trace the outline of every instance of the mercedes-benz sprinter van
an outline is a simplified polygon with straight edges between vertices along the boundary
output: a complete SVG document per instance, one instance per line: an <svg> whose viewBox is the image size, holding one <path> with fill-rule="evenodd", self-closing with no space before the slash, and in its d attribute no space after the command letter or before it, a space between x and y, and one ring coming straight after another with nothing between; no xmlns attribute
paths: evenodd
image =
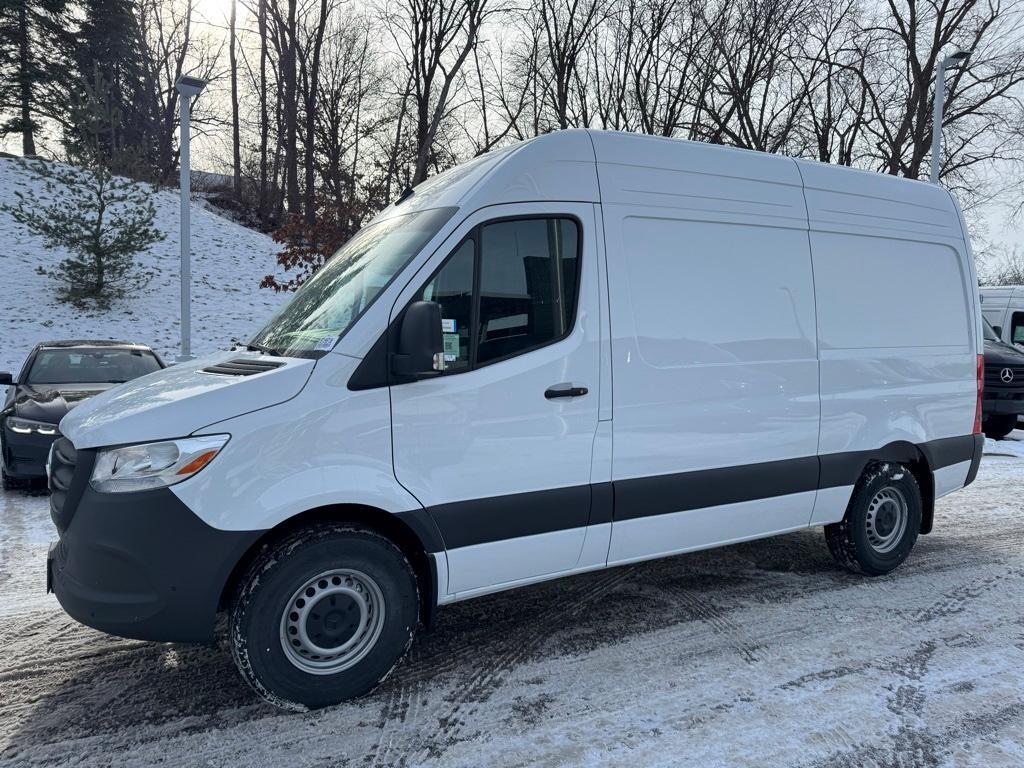
<svg viewBox="0 0 1024 768"><path fill-rule="evenodd" d="M980 288L980 298L983 315L987 318L1002 342L1024 349L1024 286L988 286Z"/></svg>
<svg viewBox="0 0 1024 768"><path fill-rule="evenodd" d="M969 245L955 200L935 185L753 152L638 135L580 130L555 133L480 157L420 185L363 227L246 345L145 376L91 399L65 417L50 457L51 513L60 535L49 554L50 583L63 608L80 622L121 636L159 641L211 641L218 612L226 611L229 643L241 674L262 696L284 707L317 707L365 693L390 673L436 606L553 578L820 526L839 563L869 576L888 573L907 557L918 535L931 531L935 499L973 481L981 455L981 322Z"/></svg>

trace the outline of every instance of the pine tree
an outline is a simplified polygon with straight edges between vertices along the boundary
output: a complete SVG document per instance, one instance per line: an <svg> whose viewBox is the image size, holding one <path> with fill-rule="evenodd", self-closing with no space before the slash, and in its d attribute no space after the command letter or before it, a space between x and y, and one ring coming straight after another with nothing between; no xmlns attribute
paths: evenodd
<svg viewBox="0 0 1024 768"><path fill-rule="evenodd" d="M117 147L134 147L137 164L136 172L150 178L157 165L156 110L147 83L146 67L142 52L144 46L138 18L138 0L85 0L81 2L82 18L76 37L73 56L78 83L94 83L98 77L104 83L109 107L118 111L119 119L109 134L100 137L100 141L112 150ZM65 140L77 142L82 128L72 119ZM86 141L93 140L87 134Z"/></svg>
<svg viewBox="0 0 1024 768"><path fill-rule="evenodd" d="M21 134L23 155L36 154L36 134L40 126L39 117L54 113L55 90L67 69L65 54L68 44L68 0L0 0L0 108L13 115L0 125L0 135Z"/></svg>
<svg viewBox="0 0 1024 768"><path fill-rule="evenodd" d="M100 308L106 308L112 299L124 294L125 286L145 282L133 257L165 237L153 225L155 214L151 187L114 174L112 167L128 168L135 162L132 152L110 141L118 132L120 112L111 102L110 87L98 77L93 86L84 89L88 96L72 101L69 115L78 127L76 141L68 147L68 165L41 161L22 161L25 167L44 184L42 193L16 193L19 203L2 207L17 221L44 238L47 248L63 247L71 253L54 269L37 268L40 273L59 281L58 298L82 307L91 303Z"/></svg>

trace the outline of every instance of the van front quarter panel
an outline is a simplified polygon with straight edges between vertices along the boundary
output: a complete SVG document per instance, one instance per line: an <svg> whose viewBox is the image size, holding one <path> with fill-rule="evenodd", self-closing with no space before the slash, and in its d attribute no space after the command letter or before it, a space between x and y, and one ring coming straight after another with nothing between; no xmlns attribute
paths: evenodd
<svg viewBox="0 0 1024 768"><path fill-rule="evenodd" d="M206 434L231 433L232 438L216 462L192 479L171 488L206 523L223 530L267 530L309 509L338 504L362 505L398 514L421 506L395 479L392 463L390 407L387 388L353 392L346 385L360 361L336 352L319 359L309 382L300 395L273 408L210 425L200 431Z"/></svg>

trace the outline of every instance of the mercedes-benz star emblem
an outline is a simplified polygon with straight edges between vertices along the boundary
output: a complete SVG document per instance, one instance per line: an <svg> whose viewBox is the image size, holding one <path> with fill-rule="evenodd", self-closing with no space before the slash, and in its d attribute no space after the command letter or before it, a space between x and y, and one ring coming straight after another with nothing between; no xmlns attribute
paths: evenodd
<svg viewBox="0 0 1024 768"><path fill-rule="evenodd" d="M1000 378L1003 383L1009 383L1013 381L1014 375L1013 371L1009 368L1003 368L1000 373Z"/></svg>

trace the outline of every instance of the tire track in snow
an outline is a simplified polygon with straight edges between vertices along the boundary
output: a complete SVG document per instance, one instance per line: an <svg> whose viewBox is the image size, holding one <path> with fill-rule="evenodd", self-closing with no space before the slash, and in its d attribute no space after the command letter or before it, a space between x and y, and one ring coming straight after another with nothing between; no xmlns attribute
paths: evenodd
<svg viewBox="0 0 1024 768"><path fill-rule="evenodd" d="M508 673L524 659L533 653L553 635L564 628L564 623L587 609L592 601L605 594L611 588L631 575L636 566L626 566L608 572L569 596L572 602L570 608L558 600L552 601L552 605L539 616L531 617L530 627L523 629L528 633L526 638L511 636L501 641L495 656L485 660L486 664L477 663L477 667L467 680L457 686L457 692L448 699L451 706L438 719L439 728L417 752L418 759L441 758L448 746L462 739L466 724L466 716L488 700L495 690L502 685Z"/></svg>

